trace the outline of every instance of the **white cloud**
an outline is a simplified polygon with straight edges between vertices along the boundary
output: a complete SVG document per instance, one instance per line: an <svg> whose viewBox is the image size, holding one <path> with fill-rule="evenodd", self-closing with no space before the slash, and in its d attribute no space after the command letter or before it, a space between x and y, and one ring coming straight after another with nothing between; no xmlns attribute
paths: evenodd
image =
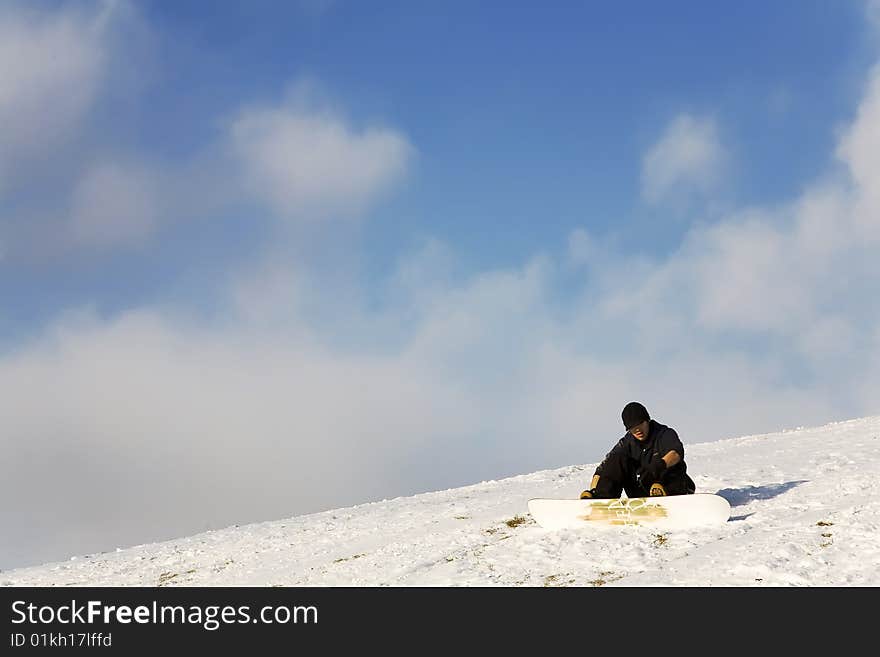
<svg viewBox="0 0 880 657"><path fill-rule="evenodd" d="M568 262L573 267L579 267L594 264L599 255L599 246L596 239L583 228L577 228L569 234L568 243Z"/></svg>
<svg viewBox="0 0 880 657"><path fill-rule="evenodd" d="M277 107L257 107L243 111L231 125L230 134L233 152L241 163L248 189L281 216L301 220L321 220L330 217L348 217L360 215L383 193L403 177L413 154L413 148L404 135L390 128L373 127L357 130L331 111L311 108L298 96Z"/></svg>
<svg viewBox="0 0 880 657"><path fill-rule="evenodd" d="M53 11L32 9L24 3L0 8L0 194L17 193L14 212L0 219L3 241L16 261L45 262L56 258L132 249L148 244L165 224L221 212L255 198L273 213L294 222L357 217L365 212L405 176L415 150L404 135L393 128L375 126L355 127L325 103L318 105L315 84L299 82L280 106L252 106L237 113L222 139L196 148L190 156L158 165L119 145L110 149L94 117L134 98L140 79L151 77L156 43L133 5L124 0L106 0Z"/></svg>
<svg viewBox="0 0 880 657"><path fill-rule="evenodd" d="M860 105L854 122L845 133L838 146L837 154L848 166L855 181L864 188L875 181L880 173L880 129L877 119L880 114L880 66L872 72L867 85L866 97Z"/></svg>
<svg viewBox="0 0 880 657"><path fill-rule="evenodd" d="M692 270L687 273L695 278L699 321L714 330L788 330L806 320L812 313L809 290L803 277L808 271L801 267L797 253L791 249L791 236L769 221L750 219L743 222L726 222L694 235L689 245Z"/></svg>
<svg viewBox="0 0 880 657"><path fill-rule="evenodd" d="M710 191L717 183L725 162L726 155L720 141L716 124L713 119L695 117L688 114L683 114L676 117L667 127L663 135L644 155L642 163L642 196L653 204L665 200L672 196L695 191L703 192Z"/></svg>
<svg viewBox="0 0 880 657"><path fill-rule="evenodd" d="M12 3L0 8L0 196L15 193L14 209L0 219L0 225L10 253L17 261L46 261L80 248L93 255L95 249L126 248L142 244L155 232L159 207L169 195L169 184L159 189L160 177L134 154L106 156L106 126L94 126L94 117L106 103L126 98L151 75L151 33L128 0L98 0L49 10L35 8L27 3Z"/></svg>
<svg viewBox="0 0 880 657"><path fill-rule="evenodd" d="M100 89L107 62L107 54L96 17L75 11L44 12L6 7L0 10L0 144L0 194L23 174L24 164L37 162L52 155L54 150L75 136L86 113L93 104Z"/></svg>
<svg viewBox="0 0 880 657"><path fill-rule="evenodd" d="M449 439L472 431L474 404L404 357L386 358L333 354L304 342L244 331L203 330L148 310L103 323L91 315L62 319L50 333L29 348L0 360L0 391L8 409L17 409L5 422L0 444L8 457L0 488L4 499L20 499L22 489L32 492L24 517L8 506L0 511L9 536L42 530L41 539L27 549L27 560L65 558L64 550L95 550L259 518L270 518L337 505L352 504L405 491L417 492L443 480L424 471L425 451L462 448ZM83 537L68 544L56 540L67 530L78 530Z"/></svg>
<svg viewBox="0 0 880 657"><path fill-rule="evenodd" d="M880 178L880 64L874 68L869 78L865 98L860 106L855 120L840 140L836 154L847 166L857 186L859 197L855 215L852 219L861 238L873 242L880 241L880 189L878 185Z"/></svg>
<svg viewBox="0 0 880 657"><path fill-rule="evenodd" d="M866 14L871 25L880 32L880 0L866 0Z"/></svg>

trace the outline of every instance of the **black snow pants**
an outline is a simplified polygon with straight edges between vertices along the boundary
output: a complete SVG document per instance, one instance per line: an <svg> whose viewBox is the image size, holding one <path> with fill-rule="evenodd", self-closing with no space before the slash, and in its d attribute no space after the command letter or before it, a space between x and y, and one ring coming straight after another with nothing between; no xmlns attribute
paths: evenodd
<svg viewBox="0 0 880 657"><path fill-rule="evenodd" d="M621 452L609 454L596 472L600 477L596 487L596 497L606 499L615 499L621 497L622 491L626 492L627 497L648 497L649 491L638 481L637 472L640 464ZM668 495L691 494L695 492L695 484L680 462L666 471L661 479L662 484Z"/></svg>

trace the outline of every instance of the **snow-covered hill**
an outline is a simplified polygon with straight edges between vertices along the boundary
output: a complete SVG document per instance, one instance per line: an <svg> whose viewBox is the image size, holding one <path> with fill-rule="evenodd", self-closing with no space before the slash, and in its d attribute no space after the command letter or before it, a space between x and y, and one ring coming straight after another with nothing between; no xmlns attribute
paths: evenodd
<svg viewBox="0 0 880 657"><path fill-rule="evenodd" d="M527 514L529 497L576 497L588 482L596 463L571 466L458 488L200 534L195 536L0 573L0 583L7 586L199 585L314 586L607 586L654 585L725 586L880 586L880 416L827 425L685 446L688 466L700 492L718 492L732 504L731 520L717 528L658 533L646 527L599 527L594 529L550 531L538 527Z"/></svg>

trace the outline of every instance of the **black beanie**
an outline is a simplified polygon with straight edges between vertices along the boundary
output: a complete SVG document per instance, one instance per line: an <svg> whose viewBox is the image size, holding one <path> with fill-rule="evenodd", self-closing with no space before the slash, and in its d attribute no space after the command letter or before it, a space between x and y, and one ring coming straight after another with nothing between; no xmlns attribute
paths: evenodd
<svg viewBox="0 0 880 657"><path fill-rule="evenodd" d="M623 423L627 431L644 421L650 421L650 417L645 407L640 402L629 402L624 408L622 412L622 417Z"/></svg>

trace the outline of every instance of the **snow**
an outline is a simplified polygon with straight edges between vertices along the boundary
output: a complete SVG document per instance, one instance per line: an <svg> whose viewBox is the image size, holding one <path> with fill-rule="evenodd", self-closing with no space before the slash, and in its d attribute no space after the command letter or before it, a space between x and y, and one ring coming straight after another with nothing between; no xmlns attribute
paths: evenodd
<svg viewBox="0 0 880 657"><path fill-rule="evenodd" d="M223 529L170 541L72 557L69 561L0 572L0 584L9 586L719 586L880 586L880 416L706 443L685 443L687 465L700 493L719 493L732 504L731 520L717 527L659 532L648 527L629 526L550 531L537 526L528 515L527 500L534 497L576 497L587 484L597 463L576 465L457 488L279 520Z"/></svg>

